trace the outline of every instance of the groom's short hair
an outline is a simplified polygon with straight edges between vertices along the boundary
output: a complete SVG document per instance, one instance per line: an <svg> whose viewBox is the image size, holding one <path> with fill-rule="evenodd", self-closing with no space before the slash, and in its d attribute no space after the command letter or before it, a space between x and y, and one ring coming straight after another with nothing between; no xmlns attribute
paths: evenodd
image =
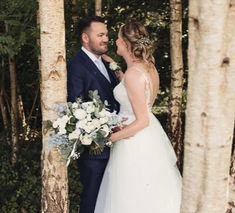
<svg viewBox="0 0 235 213"><path fill-rule="evenodd" d="M90 27L93 22L97 22L104 23L104 19L102 17L98 16L88 16L90 17L86 17L80 20L78 24L78 36L80 40L81 38L82 33L83 33Z"/></svg>

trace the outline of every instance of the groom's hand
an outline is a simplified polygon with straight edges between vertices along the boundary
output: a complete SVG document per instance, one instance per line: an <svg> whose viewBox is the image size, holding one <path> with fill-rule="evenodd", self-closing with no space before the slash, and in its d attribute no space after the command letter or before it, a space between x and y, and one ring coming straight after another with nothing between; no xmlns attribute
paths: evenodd
<svg viewBox="0 0 235 213"><path fill-rule="evenodd" d="M118 71L114 71L116 76L119 81L121 81L123 77L124 74L122 70L116 70ZM102 57L103 60L109 63L115 62L116 63L111 57L105 54L103 54Z"/></svg>

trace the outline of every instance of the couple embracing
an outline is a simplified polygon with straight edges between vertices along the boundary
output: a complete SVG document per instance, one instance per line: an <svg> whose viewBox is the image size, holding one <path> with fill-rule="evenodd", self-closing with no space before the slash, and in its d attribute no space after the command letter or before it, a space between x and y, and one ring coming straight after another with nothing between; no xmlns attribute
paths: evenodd
<svg viewBox="0 0 235 213"><path fill-rule="evenodd" d="M82 47L78 54L70 61L68 71L68 89L69 101L75 101L77 97L82 97L84 101L89 101L88 94L89 90L97 90L102 101L108 101L109 107L111 111L118 111L119 116L125 118L124 127L118 131L112 134L110 139L113 143L113 149L106 147L100 155L90 155L87 149L78 160L78 163L83 190L81 196L80 213L180 213L181 189L181 177L176 166L176 157L170 142L159 122L151 112L151 108L157 95L159 88L159 77L155 66L155 62L153 56L153 45L144 26L137 22L130 21L120 27L116 42L117 48L117 54L123 58L127 65L127 69L124 75L120 74L118 79L114 71L110 70L109 63L101 58L108 50L108 45L109 41L107 28L102 18L97 16L86 18L80 21L79 27L79 31Z"/></svg>

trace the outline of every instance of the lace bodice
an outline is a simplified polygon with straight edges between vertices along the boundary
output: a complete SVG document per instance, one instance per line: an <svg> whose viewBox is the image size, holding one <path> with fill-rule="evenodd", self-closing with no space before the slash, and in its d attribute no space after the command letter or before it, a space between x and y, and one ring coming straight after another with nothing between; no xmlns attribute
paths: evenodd
<svg viewBox="0 0 235 213"><path fill-rule="evenodd" d="M134 113L133 110L125 85L125 76L120 83L115 87L114 92L115 99L119 102L120 106L120 110L119 114L121 115L130 117L134 117ZM155 97L153 97L153 89L151 81L149 74L138 69L135 69L140 72L141 76L142 77L145 83L145 92L146 104L150 112L155 99Z"/></svg>

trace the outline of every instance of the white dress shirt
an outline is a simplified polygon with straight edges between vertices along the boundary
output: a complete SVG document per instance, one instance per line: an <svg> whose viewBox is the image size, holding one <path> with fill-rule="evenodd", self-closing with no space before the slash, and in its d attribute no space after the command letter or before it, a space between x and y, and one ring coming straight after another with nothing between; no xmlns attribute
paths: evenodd
<svg viewBox="0 0 235 213"><path fill-rule="evenodd" d="M83 47L81 48L88 56L95 64L99 70L106 78L110 83L110 79L107 71L105 66L102 61L101 56L98 58L92 53L85 48Z"/></svg>

